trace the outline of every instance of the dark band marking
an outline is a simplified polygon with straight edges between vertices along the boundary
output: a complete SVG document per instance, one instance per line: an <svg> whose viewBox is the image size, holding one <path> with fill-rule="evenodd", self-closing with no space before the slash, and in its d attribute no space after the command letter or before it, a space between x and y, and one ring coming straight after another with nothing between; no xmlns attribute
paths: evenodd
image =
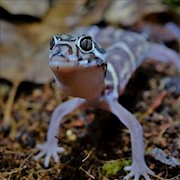
<svg viewBox="0 0 180 180"><path fill-rule="evenodd" d="M76 41L77 37L78 36L70 35L61 34L59 35L55 35L57 39L60 39L61 41L74 42Z"/></svg>
<svg viewBox="0 0 180 180"><path fill-rule="evenodd" d="M99 46L95 41L94 44L95 47L100 53L105 54L105 49L100 47Z"/></svg>
<svg viewBox="0 0 180 180"><path fill-rule="evenodd" d="M73 53L72 47L68 44L59 44L60 46L64 46L68 47L68 51L71 56Z"/></svg>
<svg viewBox="0 0 180 180"><path fill-rule="evenodd" d="M80 58L79 55L79 48L76 43L76 55L78 58L79 59ZM81 59L82 59L83 58L81 58Z"/></svg>

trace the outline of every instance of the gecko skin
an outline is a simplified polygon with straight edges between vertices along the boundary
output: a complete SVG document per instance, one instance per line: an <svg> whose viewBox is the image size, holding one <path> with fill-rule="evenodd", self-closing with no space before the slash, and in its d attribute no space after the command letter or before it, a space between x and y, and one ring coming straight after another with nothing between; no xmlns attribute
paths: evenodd
<svg viewBox="0 0 180 180"><path fill-rule="evenodd" d="M49 64L53 72L56 83L59 88L69 95L74 96L75 97L59 105L53 112L47 134L47 141L42 145L37 145L37 147L41 152L34 157L37 160L45 155L44 165L48 168L50 160L52 156L57 164L59 161L58 153L62 153L65 149L62 147L58 147L58 142L57 137L59 132L59 128L62 118L78 108L83 108L94 107L109 111L116 115L119 119L129 130L131 138L132 154L132 165L124 168L127 171L131 171L123 178L127 180L133 177L137 180L142 176L147 180L151 178L148 176L155 173L147 167L144 157L144 148L142 127L136 118L118 102L118 97L123 91L132 74L146 57L155 59L164 62L173 62L180 72L180 56L175 52L164 46L147 42L144 37L135 33L122 30L116 29L110 27L101 29L96 26L91 26L93 27L75 30L77 34L89 34L87 35L53 35L50 45ZM107 49L105 50L99 44L101 44Z"/></svg>

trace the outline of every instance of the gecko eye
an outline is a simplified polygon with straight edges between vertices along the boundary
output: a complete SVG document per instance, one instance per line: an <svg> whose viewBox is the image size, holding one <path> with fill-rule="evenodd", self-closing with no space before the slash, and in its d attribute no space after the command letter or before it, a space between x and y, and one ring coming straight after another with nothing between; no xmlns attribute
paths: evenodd
<svg viewBox="0 0 180 180"><path fill-rule="evenodd" d="M52 37L50 43L50 50L52 50L55 44L55 40L53 36Z"/></svg>
<svg viewBox="0 0 180 180"><path fill-rule="evenodd" d="M85 52L89 52L93 49L94 45L92 41L92 38L89 36L84 36L86 37L82 37L79 42L79 46L82 51Z"/></svg>

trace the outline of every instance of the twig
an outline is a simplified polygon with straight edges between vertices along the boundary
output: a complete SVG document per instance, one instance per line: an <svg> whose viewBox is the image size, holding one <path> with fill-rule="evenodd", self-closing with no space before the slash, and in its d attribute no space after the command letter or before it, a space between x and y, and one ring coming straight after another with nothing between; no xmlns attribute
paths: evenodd
<svg viewBox="0 0 180 180"><path fill-rule="evenodd" d="M179 180L180 178L180 174L174 177L169 179L170 180Z"/></svg>
<svg viewBox="0 0 180 180"><path fill-rule="evenodd" d="M57 87L55 83L52 83L52 85L54 93L55 98L57 103L60 104L62 103L62 97L61 99L62 96L59 89Z"/></svg>
<svg viewBox="0 0 180 180"><path fill-rule="evenodd" d="M15 133L16 135L16 124L12 116L11 117L12 108L14 101L18 86L19 86L20 82L18 79L17 81L15 81L11 90L7 101L5 105L4 115L3 120L3 126L5 127L9 127L10 125L12 129L10 135L13 139L14 135Z"/></svg>
<svg viewBox="0 0 180 180"><path fill-rule="evenodd" d="M103 176L102 179L103 180L109 180L109 179Z"/></svg>
<svg viewBox="0 0 180 180"><path fill-rule="evenodd" d="M174 177L169 179L163 178L159 176L154 174L155 175L151 175L157 179L162 180L179 180L180 178L180 174Z"/></svg>
<svg viewBox="0 0 180 180"><path fill-rule="evenodd" d="M5 150L2 150L2 151L4 154L14 154L14 155L24 156L24 153L23 152L13 151L13 150L7 150L5 149ZM1 152L1 151L0 152Z"/></svg>
<svg viewBox="0 0 180 180"><path fill-rule="evenodd" d="M14 168L16 169L13 169L9 172L5 172L1 174L4 176L6 176L19 172L19 168Z"/></svg>
<svg viewBox="0 0 180 180"><path fill-rule="evenodd" d="M84 172L84 173L90 177L90 178L95 179L95 177L91 175L91 174L81 167L78 168Z"/></svg>
<svg viewBox="0 0 180 180"><path fill-rule="evenodd" d="M23 169L24 164L28 161L26 160L28 160L33 156L34 152L33 152L29 154L24 160L21 164L19 168L20 170L18 176L19 178L20 176L20 174Z"/></svg>
<svg viewBox="0 0 180 180"><path fill-rule="evenodd" d="M90 151L86 157L81 161L84 162L89 158L92 153L92 151Z"/></svg>
<svg viewBox="0 0 180 180"><path fill-rule="evenodd" d="M141 115L138 119L140 120L138 121L141 121L146 117L150 115L154 110L160 106L164 98L167 96L168 92L166 91L162 91L156 99L151 105L146 112Z"/></svg>
<svg viewBox="0 0 180 180"><path fill-rule="evenodd" d="M164 180L168 180L166 179L161 177L155 174L151 176L155 177L157 179Z"/></svg>
<svg viewBox="0 0 180 180"><path fill-rule="evenodd" d="M170 124L166 124L162 126L160 127L162 127L160 131L158 136L157 137L158 140L160 140L165 132L166 132L169 127L170 129Z"/></svg>

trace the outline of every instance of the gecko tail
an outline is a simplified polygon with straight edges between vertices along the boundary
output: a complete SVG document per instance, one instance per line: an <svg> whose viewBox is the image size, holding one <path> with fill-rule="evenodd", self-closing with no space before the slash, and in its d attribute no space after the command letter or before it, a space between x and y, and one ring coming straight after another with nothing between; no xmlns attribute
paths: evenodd
<svg viewBox="0 0 180 180"><path fill-rule="evenodd" d="M173 63L175 65L179 72L180 74L180 55L171 49L163 45L161 45L154 43L149 42L149 50L147 54L147 58L151 59L165 63Z"/></svg>

